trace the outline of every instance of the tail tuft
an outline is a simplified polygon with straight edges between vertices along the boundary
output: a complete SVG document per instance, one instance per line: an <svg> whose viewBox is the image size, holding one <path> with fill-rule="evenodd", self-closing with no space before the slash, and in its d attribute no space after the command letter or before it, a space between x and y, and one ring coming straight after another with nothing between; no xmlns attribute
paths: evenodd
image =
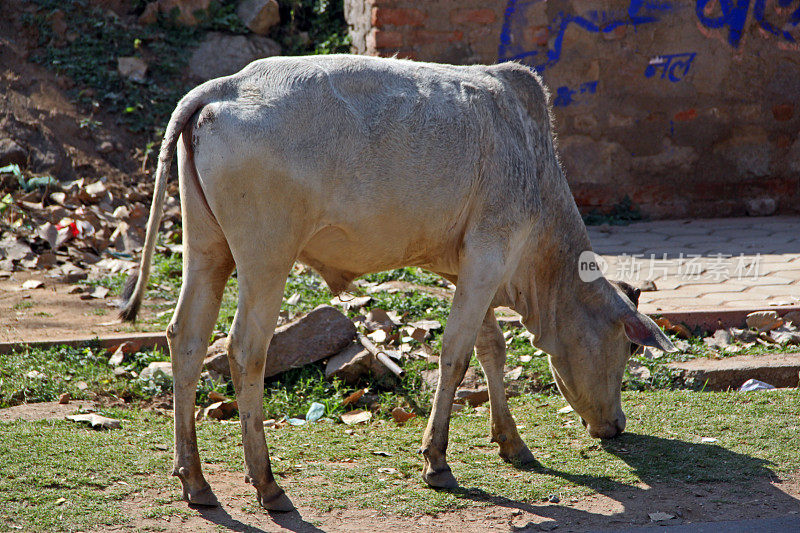
<svg viewBox="0 0 800 533"><path fill-rule="evenodd" d="M135 322L139 310L141 305L141 298L134 294L140 273L136 272L129 275L123 288L121 296L121 309L119 315L120 319L127 322Z"/></svg>

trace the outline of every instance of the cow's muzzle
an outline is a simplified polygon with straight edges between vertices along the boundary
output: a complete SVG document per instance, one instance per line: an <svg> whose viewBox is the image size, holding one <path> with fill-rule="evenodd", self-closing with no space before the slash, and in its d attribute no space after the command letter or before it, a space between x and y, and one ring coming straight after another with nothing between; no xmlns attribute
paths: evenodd
<svg viewBox="0 0 800 533"><path fill-rule="evenodd" d="M622 414L614 420L615 421L602 423L597 425L591 424L587 424L585 420L581 419L583 424L587 429L588 433L595 438L607 439L616 437L624 431L626 424L626 417Z"/></svg>

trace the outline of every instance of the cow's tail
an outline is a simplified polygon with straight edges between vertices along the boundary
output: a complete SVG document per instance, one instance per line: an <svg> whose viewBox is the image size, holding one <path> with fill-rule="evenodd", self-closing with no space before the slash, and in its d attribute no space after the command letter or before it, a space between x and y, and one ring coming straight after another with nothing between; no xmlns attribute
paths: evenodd
<svg viewBox="0 0 800 533"><path fill-rule="evenodd" d="M180 100L170 118L161 144L155 177L155 184L152 202L146 229L146 235L138 272L131 275L126 282L121 298L122 303L119 315L122 320L131 322L135 321L143 299L149 277L153 253L155 249L158 231L162 216L166 190L167 179L178 140L187 122L199 109L212 102L225 98L229 92L229 78L220 78L205 83L195 88Z"/></svg>

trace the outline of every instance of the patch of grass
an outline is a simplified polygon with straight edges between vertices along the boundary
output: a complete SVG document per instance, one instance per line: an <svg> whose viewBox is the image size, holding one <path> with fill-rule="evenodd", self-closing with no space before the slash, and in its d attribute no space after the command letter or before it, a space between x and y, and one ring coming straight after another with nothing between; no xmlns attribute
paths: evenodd
<svg viewBox="0 0 800 533"><path fill-rule="evenodd" d="M642 220L643 216L638 207L633 202L627 194L619 203L613 205L604 212L594 209L582 217L585 225L590 226L607 224L612 225L627 225L632 222Z"/></svg>
<svg viewBox="0 0 800 533"><path fill-rule="evenodd" d="M497 501L532 502L552 494L569 498L622 489L650 497L640 484L675 484L682 486L719 482L738 484L746 491L757 480L767 481L798 472L800 465L797 413L800 403L796 390L749 393L699 393L686 391L624 392L623 401L628 418L628 433L607 442L589 438L574 414L557 414L564 400L552 396L524 395L510 401L522 435L541 464L524 471L501 461L495 445L488 442L488 413L467 407L452 418L448 459L463 488L455 491L432 491L419 480L421 461L417 452L425 421L418 417L402 427L380 421L352 427L336 423L265 430L277 479L295 501L324 511L348 506L395 514L437 513L459 508L494 505ZM121 501L136 493L145 494L145 516L193 515L198 512L179 503L179 482L167 476L170 464L171 425L169 418L132 410L110 410L105 414L122 419L122 430L98 432L63 421L29 423L21 421L0 425L0 525L36 531L58 531L127 523L133 518L122 510ZM204 464L215 464L214 470L241 472L243 459L238 426L205 421L198 424L199 447ZM717 444L703 444L700 437L717 437ZM251 489L252 511L261 514ZM67 502L55 504L62 496Z"/></svg>
<svg viewBox="0 0 800 533"><path fill-rule="evenodd" d="M149 391L145 382L114 376L113 367L108 365L109 354L103 349L91 347L78 348L62 346L49 348L26 348L4 355L0 360L0 408L25 403L53 401L61 394L67 392L75 399L87 399L96 394L113 395L127 399L147 397L171 391L171 383L163 390ZM131 354L123 366L128 370L139 372L151 362L168 360L168 356L159 349Z"/></svg>
<svg viewBox="0 0 800 533"><path fill-rule="evenodd" d="M22 300L17 303L13 306L13 309L19 311L32 308L35 305L33 300L32 299L28 299L26 300Z"/></svg>

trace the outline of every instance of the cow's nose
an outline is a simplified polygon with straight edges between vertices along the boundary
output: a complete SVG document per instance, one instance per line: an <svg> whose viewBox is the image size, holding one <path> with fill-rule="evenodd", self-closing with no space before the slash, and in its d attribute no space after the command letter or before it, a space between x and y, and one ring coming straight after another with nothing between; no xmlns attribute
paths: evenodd
<svg viewBox="0 0 800 533"><path fill-rule="evenodd" d="M608 439L616 437L624 430L625 424L625 416L618 418L612 422L605 423L597 426L591 425L587 425L587 430L590 435L595 438Z"/></svg>

